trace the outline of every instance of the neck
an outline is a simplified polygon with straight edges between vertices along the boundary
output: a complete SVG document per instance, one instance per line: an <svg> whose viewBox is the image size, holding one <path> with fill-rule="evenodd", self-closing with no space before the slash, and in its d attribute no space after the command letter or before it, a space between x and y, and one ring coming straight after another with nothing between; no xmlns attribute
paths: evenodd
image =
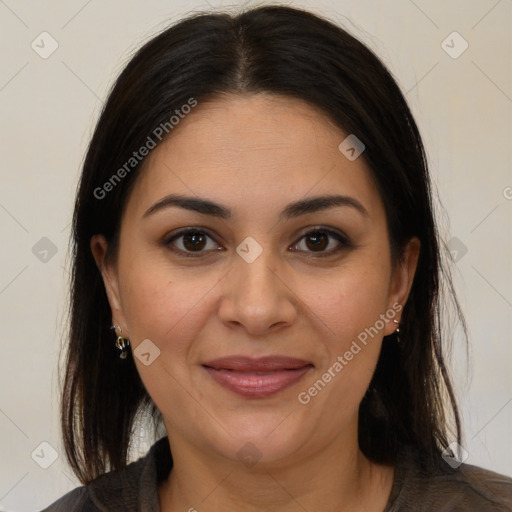
<svg viewBox="0 0 512 512"><path fill-rule="evenodd" d="M316 510L341 512L367 510L384 511L392 487L394 472L393 467L377 465L368 460L358 448L357 437L350 442L342 436L312 455L291 458L285 462L266 464L261 461L249 468L239 462L202 452L181 438L179 443L170 442L174 464L168 478L159 489L161 512L188 511L222 512L228 509L243 512L254 512L264 510L271 512L295 512L299 510Z"/></svg>

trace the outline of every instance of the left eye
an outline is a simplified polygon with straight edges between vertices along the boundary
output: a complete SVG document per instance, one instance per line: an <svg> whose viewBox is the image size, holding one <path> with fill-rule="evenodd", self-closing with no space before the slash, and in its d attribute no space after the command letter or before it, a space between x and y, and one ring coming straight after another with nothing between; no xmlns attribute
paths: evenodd
<svg viewBox="0 0 512 512"><path fill-rule="evenodd" d="M344 247L349 247L349 243L346 237L339 233L325 229L316 229L305 233L293 247L294 252L300 251L318 253L319 256L327 256L339 251ZM190 229L180 232L165 241L163 245L172 246L172 250L181 254L187 257L197 257L208 251L220 250L221 248L216 244L211 236L205 232L197 229ZM332 240L338 241L338 246L327 250ZM306 249L295 249L304 241ZM208 239L213 242L213 246L208 249Z"/></svg>
<svg viewBox="0 0 512 512"><path fill-rule="evenodd" d="M344 236L336 232L324 229L315 229L317 230L310 231L301 237L300 241L296 244L296 248L304 240L305 244L308 249L313 249L312 252L321 252L320 256L326 256L334 253L340 250L345 246L348 246L348 242ZM333 239L338 242L338 246L330 249L326 250L330 243Z"/></svg>

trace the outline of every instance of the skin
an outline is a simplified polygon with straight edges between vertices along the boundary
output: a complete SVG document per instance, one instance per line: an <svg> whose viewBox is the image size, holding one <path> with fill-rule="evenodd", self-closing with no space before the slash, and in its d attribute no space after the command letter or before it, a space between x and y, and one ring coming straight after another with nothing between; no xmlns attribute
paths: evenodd
<svg viewBox="0 0 512 512"><path fill-rule="evenodd" d="M163 415L175 467L159 490L162 511L364 511L384 511L392 487L394 468L375 464L362 455L357 442L358 408L375 369L383 337L397 330L392 320L306 405L299 403L297 394L308 390L366 328L373 326L382 314L407 300L417 263L420 242L413 238L406 248L402 264L392 265L384 206L362 157L350 162L337 147L347 135L313 107L299 100L266 94L227 97L199 104L150 155L129 197L122 218L118 258L111 265L105 262L107 243L102 235L93 236L90 247L104 279L114 324L121 326L134 351L143 340L150 339L161 353L149 366L134 358L143 383ZM201 364L217 357L240 354L251 356L284 355L309 360L315 367L293 386L268 398L244 398L221 386L207 374ZM220 219L177 207L164 208L144 218L145 211L169 193L206 198L232 209L232 219ZM308 197L336 194L348 195L363 204L367 216L346 205L279 221L279 214L290 203ZM182 236L165 246L166 236L193 225L208 235L198 249ZM238 245L250 235L264 250L256 260L249 264L235 252ZM308 232L320 227L343 231L352 244L348 247L326 234L318 249ZM242 463L236 454L248 441L255 445L262 458L250 468ZM170 249L192 252L200 257L185 257ZM320 254L342 247L327 258Z"/></svg>

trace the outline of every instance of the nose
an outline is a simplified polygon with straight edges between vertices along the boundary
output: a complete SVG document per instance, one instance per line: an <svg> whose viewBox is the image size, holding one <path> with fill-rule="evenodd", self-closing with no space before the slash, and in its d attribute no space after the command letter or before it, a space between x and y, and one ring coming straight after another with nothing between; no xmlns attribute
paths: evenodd
<svg viewBox="0 0 512 512"><path fill-rule="evenodd" d="M297 317L297 297L293 292L289 277L278 264L277 257L268 250L264 250L254 261L249 263L237 254L234 259L233 265L224 282L222 296L218 314L222 322L232 328L237 327L254 336L263 336L286 326L292 325Z"/></svg>

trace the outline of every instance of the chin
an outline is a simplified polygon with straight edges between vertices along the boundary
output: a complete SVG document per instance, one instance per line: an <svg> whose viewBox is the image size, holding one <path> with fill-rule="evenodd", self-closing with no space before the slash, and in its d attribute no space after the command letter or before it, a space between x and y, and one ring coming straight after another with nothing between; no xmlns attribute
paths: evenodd
<svg viewBox="0 0 512 512"><path fill-rule="evenodd" d="M231 423L226 430L232 435L227 437L224 431L218 435L222 438L218 441L211 439L211 447L221 456L240 462L248 468L256 466L260 468L271 467L289 462L296 457L297 450L307 442L308 437L305 432L299 432L299 425L292 425L282 421L287 416L282 414L278 417L274 415L266 421L262 421L261 413L257 413L258 419L251 418L251 415L246 415L239 421Z"/></svg>

